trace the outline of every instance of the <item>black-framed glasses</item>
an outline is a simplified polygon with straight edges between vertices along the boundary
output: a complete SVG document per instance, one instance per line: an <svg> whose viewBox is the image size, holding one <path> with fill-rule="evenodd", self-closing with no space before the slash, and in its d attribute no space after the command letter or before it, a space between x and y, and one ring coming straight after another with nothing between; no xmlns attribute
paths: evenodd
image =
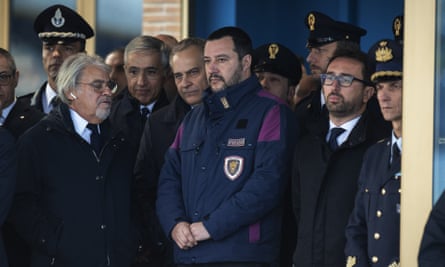
<svg viewBox="0 0 445 267"><path fill-rule="evenodd" d="M371 82L360 79L355 77L351 75L345 74L336 75L332 74L320 74L321 82L324 85L328 85L328 86L333 84L335 80L337 80L340 86L343 87L350 87L353 81L358 81L364 84L370 86L374 86Z"/></svg>
<svg viewBox="0 0 445 267"><path fill-rule="evenodd" d="M0 85L4 86L9 85L14 75L12 74L14 73L9 74L5 73L1 73L0 76Z"/></svg>
<svg viewBox="0 0 445 267"><path fill-rule="evenodd" d="M101 93L103 92L108 88L112 91L116 89L117 87L117 83L113 80L104 81L102 80L96 80L90 83L77 82L76 84L81 84L88 85L93 88L95 92Z"/></svg>

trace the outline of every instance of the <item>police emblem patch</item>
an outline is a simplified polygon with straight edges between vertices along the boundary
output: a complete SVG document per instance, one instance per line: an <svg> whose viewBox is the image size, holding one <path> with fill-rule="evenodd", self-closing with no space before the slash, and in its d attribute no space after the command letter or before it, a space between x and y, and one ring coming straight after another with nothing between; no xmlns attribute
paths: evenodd
<svg viewBox="0 0 445 267"><path fill-rule="evenodd" d="M225 158L224 163L224 171L226 175L230 180L234 180L238 178L241 174L243 170L244 159L242 157L238 156L229 156Z"/></svg>

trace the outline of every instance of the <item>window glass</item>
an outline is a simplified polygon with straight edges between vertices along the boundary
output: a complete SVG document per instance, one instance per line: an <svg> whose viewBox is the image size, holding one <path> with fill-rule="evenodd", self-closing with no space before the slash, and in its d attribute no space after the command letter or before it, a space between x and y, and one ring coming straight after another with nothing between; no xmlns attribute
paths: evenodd
<svg viewBox="0 0 445 267"><path fill-rule="evenodd" d="M439 198L445 187L445 45L445 0L437 0L437 13L436 52L436 78L435 85L436 83L435 96L435 121L434 138L435 142L434 151L434 175L433 194L434 202Z"/></svg>
<svg viewBox="0 0 445 267"><path fill-rule="evenodd" d="M119 0L97 0L96 13L97 11L96 30L96 53L104 58L107 53L118 47L123 47L133 38L141 34L142 30L142 21L143 5L142 0L129 0L125 1Z"/></svg>

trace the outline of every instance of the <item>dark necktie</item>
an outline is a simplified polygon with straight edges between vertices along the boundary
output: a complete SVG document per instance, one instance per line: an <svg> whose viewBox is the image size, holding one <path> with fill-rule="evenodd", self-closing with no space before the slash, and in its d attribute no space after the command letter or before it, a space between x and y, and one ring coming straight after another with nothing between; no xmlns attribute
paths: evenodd
<svg viewBox="0 0 445 267"><path fill-rule="evenodd" d="M337 142L337 137L343 133L346 130L340 127L336 127L334 128L333 128L329 131L331 132L330 137L328 142L330 147L332 151L335 151L338 147L339 146Z"/></svg>
<svg viewBox="0 0 445 267"><path fill-rule="evenodd" d="M101 137L98 131L98 125L96 124L89 124L88 123L87 128L91 130L90 141L90 143L94 150L97 156L98 154L99 156L102 145L102 142Z"/></svg>
<svg viewBox="0 0 445 267"><path fill-rule="evenodd" d="M143 107L142 109L141 107L141 118L142 124L145 124L146 120L147 122L148 114L150 114L150 110L147 107Z"/></svg>
<svg viewBox="0 0 445 267"><path fill-rule="evenodd" d="M392 160L391 165L393 166L400 165L401 157L401 153L399 147L398 148L397 143L394 143L392 149Z"/></svg>
<svg viewBox="0 0 445 267"><path fill-rule="evenodd" d="M151 112L150 111L147 107L142 107L140 111L141 111L142 119L147 119L147 115Z"/></svg>

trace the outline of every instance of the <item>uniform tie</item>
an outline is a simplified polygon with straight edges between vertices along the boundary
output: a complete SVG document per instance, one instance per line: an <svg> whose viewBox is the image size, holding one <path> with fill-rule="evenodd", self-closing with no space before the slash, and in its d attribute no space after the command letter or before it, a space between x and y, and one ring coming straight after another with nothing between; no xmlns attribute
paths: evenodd
<svg viewBox="0 0 445 267"><path fill-rule="evenodd" d="M394 164L400 164L401 158L401 153L399 148L397 144L398 143L394 143L392 149L392 160L391 165L394 166L396 165Z"/></svg>
<svg viewBox="0 0 445 267"><path fill-rule="evenodd" d="M101 136L100 135L98 129L98 125L96 124L90 124L90 122L87 126L87 128L91 130L90 141L90 143L94 150L97 156L98 155L99 155L101 150L102 144Z"/></svg>
<svg viewBox="0 0 445 267"><path fill-rule="evenodd" d="M340 127L335 127L330 130L330 137L328 142L330 147L332 151L335 151L339 146L337 142L337 137L343 133L346 130Z"/></svg>

